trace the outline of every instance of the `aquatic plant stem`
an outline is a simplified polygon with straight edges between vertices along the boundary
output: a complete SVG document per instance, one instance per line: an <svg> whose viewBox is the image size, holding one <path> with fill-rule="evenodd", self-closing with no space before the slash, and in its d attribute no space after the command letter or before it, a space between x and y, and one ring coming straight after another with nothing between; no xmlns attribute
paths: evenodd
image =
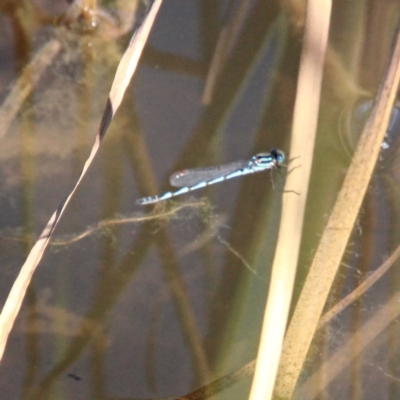
<svg viewBox="0 0 400 400"><path fill-rule="evenodd" d="M24 102L32 92L33 89L40 79L53 60L59 53L62 47L61 43L56 39L52 39L43 46L35 55L30 62L24 69L20 76L11 87L10 91L0 108L0 138L3 138L20 110Z"/></svg>
<svg viewBox="0 0 400 400"><path fill-rule="evenodd" d="M331 1L311 1L307 3L305 31L298 81L293 123L290 158L297 158L292 165L297 167L288 176L283 197L283 202L281 222L271 278L270 290L268 296L254 378L250 396L251 400L270 399L272 395L288 318L300 246L304 215L312 163L318 116L323 70L328 37L331 6Z"/></svg>
<svg viewBox="0 0 400 400"><path fill-rule="evenodd" d="M115 114L121 103L123 97L137 66L144 47L158 12L163 0L155 0L149 10L142 24L135 32L118 66L95 141L89 156L84 165L81 173L72 189L62 201L51 217L46 226L32 248L20 272L13 285L0 315L0 359L2 359L9 334L20 309L32 276L44 254L54 231L73 195L89 168L97 153L103 138Z"/></svg>
<svg viewBox="0 0 400 400"><path fill-rule="evenodd" d="M278 397L291 398L320 316L351 233L375 166L387 128L399 82L400 74L400 35L398 29L389 66L376 98L376 102L369 119L360 138L359 143L328 222L323 234L286 335L278 377L276 391Z"/></svg>

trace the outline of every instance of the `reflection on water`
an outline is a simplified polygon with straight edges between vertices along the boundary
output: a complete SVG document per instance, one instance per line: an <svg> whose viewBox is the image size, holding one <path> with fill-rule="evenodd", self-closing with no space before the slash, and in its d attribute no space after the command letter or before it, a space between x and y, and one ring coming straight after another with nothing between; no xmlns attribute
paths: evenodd
<svg viewBox="0 0 400 400"><path fill-rule="evenodd" d="M174 170L220 164L278 147L287 153L299 53L298 27L290 29L295 12L264 1L227 2L171 0L163 4L137 73L95 161L66 212L34 278L2 362L1 386L4 397L34 399L75 398L148 398L183 395L244 366L255 359L277 232L285 171L244 177L197 191L165 203L144 208L134 205L137 198L170 190L167 179ZM2 118L0 255L2 267L1 296L3 302L34 240L78 175L92 145L118 62L129 37L129 27L136 23L144 7L120 0L99 11L106 28L84 33L72 23L62 24L61 14L73 20L68 8L42 1L18 14L12 6L0 6L1 36L0 79L2 98L6 98L23 74L21 69L49 43L56 43L53 52L45 57L39 79L25 72L26 95L9 103L17 109L8 126ZM393 267L377 284L318 333L295 398L398 398L398 335L394 321L380 317L383 309L393 313L391 297L396 293L397 271ZM398 246L398 158L389 155L378 167L328 305L333 305L368 276ZM350 160L341 143L338 128L340 112L349 99L340 75L328 75L322 104L319 135L299 273L300 286ZM251 380L248 374L215 397L234 399L247 399ZM335 34L348 23L335 12L332 39L344 53L354 55ZM388 151L396 154L398 143L396 131ZM322 367L330 374L325 384L319 372ZM361 40L347 41L346 46L360 46ZM350 70L355 64L346 60L342 63Z"/></svg>

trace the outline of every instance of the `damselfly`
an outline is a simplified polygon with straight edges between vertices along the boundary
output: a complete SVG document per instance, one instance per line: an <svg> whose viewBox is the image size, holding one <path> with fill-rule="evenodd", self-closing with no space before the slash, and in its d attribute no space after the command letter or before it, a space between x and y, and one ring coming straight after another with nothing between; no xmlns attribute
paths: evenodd
<svg viewBox="0 0 400 400"><path fill-rule="evenodd" d="M222 182L229 179L266 170L270 170L274 168L282 166L285 159L285 154L281 151L277 149L272 149L270 153L260 153L254 156L249 160L243 160L218 166L211 167L190 169L177 172L172 175L169 180L172 186L182 188L174 192L167 192L160 196L156 196L144 197L137 200L138 204L144 205L156 203L183 194L214 184Z"/></svg>

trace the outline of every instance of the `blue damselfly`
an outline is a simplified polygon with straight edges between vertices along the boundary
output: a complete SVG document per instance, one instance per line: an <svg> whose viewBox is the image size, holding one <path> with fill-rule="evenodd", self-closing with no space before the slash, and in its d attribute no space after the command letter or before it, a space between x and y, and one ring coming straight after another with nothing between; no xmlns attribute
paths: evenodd
<svg viewBox="0 0 400 400"><path fill-rule="evenodd" d="M138 204L144 205L156 203L183 194L214 184L230 179L245 175L272 169L278 167L282 166L285 159L284 153L277 149L272 149L270 153L260 153L254 156L249 160L243 160L217 166L202 168L189 169L177 172L171 176L169 181L172 186L182 188L174 192L167 192L160 196L156 196L144 197L137 200Z"/></svg>

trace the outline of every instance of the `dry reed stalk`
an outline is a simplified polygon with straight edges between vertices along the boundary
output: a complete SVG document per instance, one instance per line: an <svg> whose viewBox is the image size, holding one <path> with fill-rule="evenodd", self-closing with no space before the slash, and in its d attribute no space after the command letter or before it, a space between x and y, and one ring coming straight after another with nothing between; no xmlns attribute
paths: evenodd
<svg viewBox="0 0 400 400"><path fill-rule="evenodd" d="M4 137L24 102L31 93L33 89L47 68L60 51L61 47L61 43L57 39L52 39L41 48L35 55L30 62L24 69L21 75L13 85L11 90L1 106L0 111L0 138Z"/></svg>
<svg viewBox="0 0 400 400"><path fill-rule="evenodd" d="M376 163L387 128L400 77L400 36L398 30L392 55L383 83L380 87L374 108L362 134L357 148L325 230L323 234L286 335L281 363L278 376L276 391L277 397L290 398L292 395L323 308L352 230Z"/></svg>
<svg viewBox="0 0 400 400"><path fill-rule="evenodd" d="M119 63L99 129L96 139L89 156L85 163L82 171L72 190L61 203L51 217L42 233L33 246L20 272L13 285L0 316L0 359L2 359L9 334L20 309L24 297L32 276L42 257L52 235L60 219L68 204L91 164L99 148L101 142L115 114L121 103L123 96L136 69L137 65L161 4L163 0L155 0L150 9L142 24L134 34L128 47Z"/></svg>
<svg viewBox="0 0 400 400"><path fill-rule="evenodd" d="M288 176L285 187L286 191L294 191L300 194L284 193L281 222L271 278L270 289L266 307L258 356L253 383L250 395L250 400L270 399L272 395L280 357L289 311L298 259L308 187L311 169L318 116L322 78L328 36L331 7L331 1L314 1L310 0L307 5L304 41L299 74L292 133L291 150L291 157L299 157L298 162L300 166L292 171Z"/></svg>

